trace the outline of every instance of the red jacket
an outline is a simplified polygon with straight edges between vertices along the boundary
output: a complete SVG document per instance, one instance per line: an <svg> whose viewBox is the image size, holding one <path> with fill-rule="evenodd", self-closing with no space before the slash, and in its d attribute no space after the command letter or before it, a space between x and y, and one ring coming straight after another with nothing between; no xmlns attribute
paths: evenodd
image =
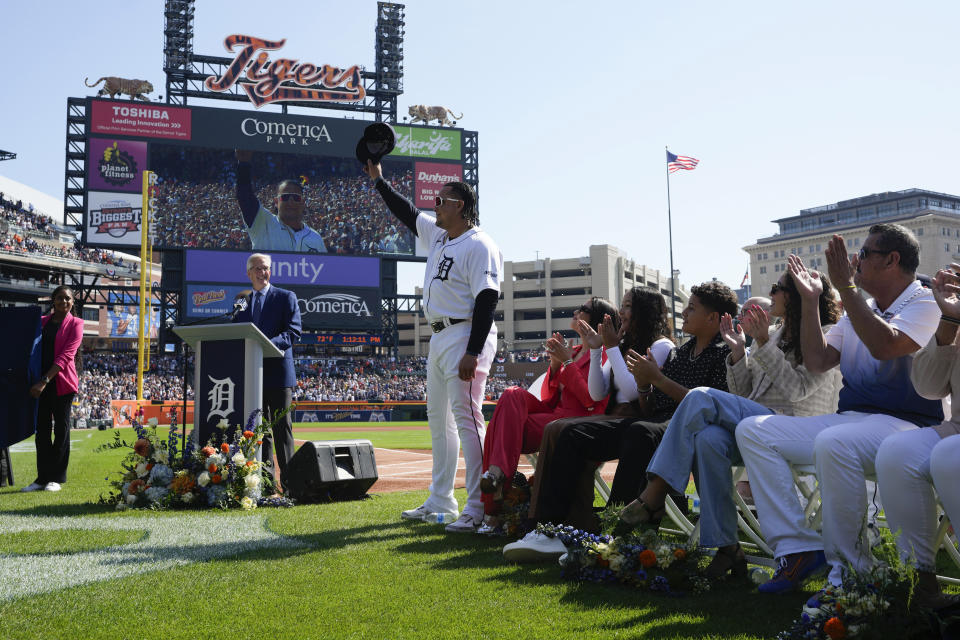
<svg viewBox="0 0 960 640"><path fill-rule="evenodd" d="M82 340L84 321L80 318L69 313L64 319L56 334L54 344L54 364L59 366L61 370L52 380L56 385L56 394L61 395L78 392L78 376L75 364L75 357ZM53 314L41 317L41 323L44 328ZM42 371L40 375L45 375L47 371Z"/></svg>
<svg viewBox="0 0 960 640"><path fill-rule="evenodd" d="M552 371L548 368L541 392L541 401L548 406L554 407L559 406L581 412L585 415L595 415L604 413L609 398L605 398L598 402L593 400L589 393L587 383L590 364L590 357L589 353L576 362L561 368L558 375L552 375ZM584 347L578 344L573 351L573 357ZM564 386L561 394L560 390L560 384ZM604 351L604 361L606 356Z"/></svg>

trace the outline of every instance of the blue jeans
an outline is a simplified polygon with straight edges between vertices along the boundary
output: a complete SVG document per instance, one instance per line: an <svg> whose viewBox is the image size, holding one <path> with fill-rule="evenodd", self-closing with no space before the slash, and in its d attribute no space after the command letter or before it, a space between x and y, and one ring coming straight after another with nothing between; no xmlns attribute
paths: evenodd
<svg viewBox="0 0 960 640"><path fill-rule="evenodd" d="M678 492L684 492L692 469L701 502L700 529L701 545L708 547L721 547L737 544L737 531L736 508L732 495L731 465L742 463L734 435L736 426L742 419L757 415L772 415L773 411L748 399L709 387L699 387L690 390L676 410L656 451L647 468L648 473L657 475Z"/></svg>

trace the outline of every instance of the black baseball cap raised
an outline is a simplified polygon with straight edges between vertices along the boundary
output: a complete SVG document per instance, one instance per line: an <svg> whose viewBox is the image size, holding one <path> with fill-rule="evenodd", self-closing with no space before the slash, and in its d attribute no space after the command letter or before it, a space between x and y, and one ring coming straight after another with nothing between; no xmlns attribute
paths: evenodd
<svg viewBox="0 0 960 640"><path fill-rule="evenodd" d="M388 154L394 149L396 142L396 136L392 127L387 123L378 122L370 125L365 128L363 136L358 143L356 149L356 157L365 166L368 159L378 164L382 157Z"/></svg>

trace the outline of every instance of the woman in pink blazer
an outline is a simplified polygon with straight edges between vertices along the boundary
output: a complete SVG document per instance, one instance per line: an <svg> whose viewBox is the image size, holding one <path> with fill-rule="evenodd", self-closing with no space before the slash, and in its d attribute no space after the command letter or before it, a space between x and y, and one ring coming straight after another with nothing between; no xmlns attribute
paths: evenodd
<svg viewBox="0 0 960 640"><path fill-rule="evenodd" d="M69 437L71 404L78 389L78 377L75 364L76 353L81 343L83 331L83 320L71 314L74 298L72 290L66 286L60 286L53 291L53 312L41 318L42 329L41 346L41 379L31 387L30 394L39 400L36 437L37 461L38 474L36 480L21 491L27 492L40 490L59 491L61 483L65 482L69 456L70 441Z"/></svg>

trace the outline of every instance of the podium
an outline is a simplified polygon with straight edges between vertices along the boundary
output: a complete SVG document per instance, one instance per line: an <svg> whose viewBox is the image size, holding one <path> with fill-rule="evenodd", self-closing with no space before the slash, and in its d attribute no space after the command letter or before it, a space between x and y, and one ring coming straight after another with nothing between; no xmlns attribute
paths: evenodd
<svg viewBox="0 0 960 640"><path fill-rule="evenodd" d="M197 445L202 446L213 436L222 431L216 426L223 419L232 427L243 427L252 412L262 408L263 358L283 357L283 353L252 323L224 323L173 327L173 331L195 350L194 387L194 432Z"/></svg>

